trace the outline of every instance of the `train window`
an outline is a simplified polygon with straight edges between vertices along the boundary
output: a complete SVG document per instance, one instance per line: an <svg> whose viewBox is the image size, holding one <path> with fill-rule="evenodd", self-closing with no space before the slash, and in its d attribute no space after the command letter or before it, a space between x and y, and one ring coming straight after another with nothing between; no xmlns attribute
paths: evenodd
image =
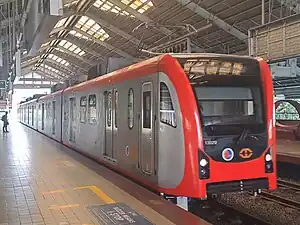
<svg viewBox="0 0 300 225"><path fill-rule="evenodd" d="M42 130L44 130L44 125L45 115L45 111L44 113L45 107L43 102L42 105Z"/></svg>
<svg viewBox="0 0 300 225"><path fill-rule="evenodd" d="M134 124L134 95L133 90L134 89L130 88L128 94L128 126L131 130L133 128Z"/></svg>
<svg viewBox="0 0 300 225"><path fill-rule="evenodd" d="M34 106L32 106L32 124L30 125L34 126Z"/></svg>
<svg viewBox="0 0 300 225"><path fill-rule="evenodd" d="M97 115L96 108L96 95L91 95L89 96L88 109L88 120L90 124L95 124L96 122Z"/></svg>
<svg viewBox="0 0 300 225"><path fill-rule="evenodd" d="M144 91L143 94L143 128L151 128L151 97L151 91Z"/></svg>
<svg viewBox="0 0 300 225"><path fill-rule="evenodd" d="M115 126L117 129L118 125L117 120L118 106L118 91L115 91L115 112L114 116Z"/></svg>
<svg viewBox="0 0 300 225"><path fill-rule="evenodd" d="M82 123L86 123L86 114L87 98L86 96L82 96L80 99L80 122Z"/></svg>
<svg viewBox="0 0 300 225"><path fill-rule="evenodd" d="M27 109L27 113L28 111L27 116L27 124L31 123L30 122L29 120L30 116L30 110L28 105Z"/></svg>
<svg viewBox="0 0 300 225"><path fill-rule="evenodd" d="M112 95L110 91L108 92L106 92L105 97L105 101L106 117L106 122L108 127L112 126L111 125L112 117L111 118L112 106Z"/></svg>
<svg viewBox="0 0 300 225"><path fill-rule="evenodd" d="M52 103L52 134L55 134L56 130L56 125L55 127L56 123L56 103L54 100Z"/></svg>
<svg viewBox="0 0 300 225"><path fill-rule="evenodd" d="M162 82L160 84L160 121L173 127L176 127L176 116L174 108L172 102L171 96L168 88L166 84Z"/></svg>
<svg viewBox="0 0 300 225"><path fill-rule="evenodd" d="M66 98L64 101L64 111L63 109L64 115L64 121L67 121L68 119L68 107L70 106L67 105L68 103Z"/></svg>

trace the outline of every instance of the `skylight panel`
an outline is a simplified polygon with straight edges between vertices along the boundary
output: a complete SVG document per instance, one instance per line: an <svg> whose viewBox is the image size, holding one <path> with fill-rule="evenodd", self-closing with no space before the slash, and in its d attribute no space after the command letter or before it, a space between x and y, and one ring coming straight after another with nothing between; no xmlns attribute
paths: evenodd
<svg viewBox="0 0 300 225"><path fill-rule="evenodd" d="M76 45L69 42L65 40L61 40L63 41L60 41L59 45L68 50L73 52L76 50L77 50L76 53L77 51L79 53L76 54L81 56L85 54L86 53L82 50ZM78 50L79 48L79 52L78 51L77 48Z"/></svg>
<svg viewBox="0 0 300 225"><path fill-rule="evenodd" d="M93 20L85 16L82 16L75 26L77 28L89 34L90 35L94 36L94 37L103 41L110 37L109 36L105 31L104 31L100 25ZM70 31L70 35L71 34L75 36L82 37L88 39L88 38L83 35L81 36L75 31Z"/></svg>
<svg viewBox="0 0 300 225"><path fill-rule="evenodd" d="M111 13L119 14L119 13L124 16L127 16L134 17L134 16L125 11L122 11L122 9L120 7L116 6L112 3L108 1L102 0L97 0L93 5L97 8L103 11L108 12L113 12Z"/></svg>
<svg viewBox="0 0 300 225"><path fill-rule="evenodd" d="M49 58L65 66L69 66L69 62L68 62L57 56L53 54L49 54L48 57Z"/></svg>
<svg viewBox="0 0 300 225"><path fill-rule="evenodd" d="M49 42L45 42L47 43L43 43L41 46L41 47L45 47L50 44L49 43Z"/></svg>
<svg viewBox="0 0 300 225"><path fill-rule="evenodd" d="M64 7L68 7L77 3L79 1L77 0L64 4Z"/></svg>
<svg viewBox="0 0 300 225"><path fill-rule="evenodd" d="M58 28L64 25L68 17L67 17L65 18L64 18L58 21L54 28L54 29L57 28Z"/></svg>
<svg viewBox="0 0 300 225"><path fill-rule="evenodd" d="M69 49L72 45L72 43L68 42L67 42L63 45L62 45L64 48Z"/></svg>
<svg viewBox="0 0 300 225"><path fill-rule="evenodd" d="M57 73L61 72L59 71L56 69L54 69L54 68L47 65L44 65L46 69L48 69L50 71Z"/></svg>
<svg viewBox="0 0 300 225"><path fill-rule="evenodd" d="M77 54L80 52L80 48L79 50L78 48L74 50L74 53Z"/></svg>
<svg viewBox="0 0 300 225"><path fill-rule="evenodd" d="M151 1L145 0L136 0L133 2L130 0L121 0L122 3L128 6L129 4L129 7L136 10L141 14L143 13L150 8L153 7L153 3Z"/></svg>
<svg viewBox="0 0 300 225"><path fill-rule="evenodd" d="M69 48L70 51L74 52L75 49L78 49L76 45L71 45ZM80 52L80 49L79 50Z"/></svg>
<svg viewBox="0 0 300 225"><path fill-rule="evenodd" d="M78 37L79 38L88 39L88 37L83 35L82 34L77 32L73 30L72 29L69 33L73 35L74 36Z"/></svg>

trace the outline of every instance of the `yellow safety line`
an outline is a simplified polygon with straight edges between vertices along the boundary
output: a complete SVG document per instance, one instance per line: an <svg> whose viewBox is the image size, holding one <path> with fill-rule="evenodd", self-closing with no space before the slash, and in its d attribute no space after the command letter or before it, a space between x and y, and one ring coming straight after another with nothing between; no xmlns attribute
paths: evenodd
<svg viewBox="0 0 300 225"><path fill-rule="evenodd" d="M66 192L66 190L60 189L58 190L46 192L42 192L42 195L54 194L58 193L62 193Z"/></svg>
<svg viewBox="0 0 300 225"><path fill-rule="evenodd" d="M93 192L106 203L109 204L114 203L116 202L107 195L99 188L96 186L79 186L81 187L76 187L71 189L72 190L77 190L88 189L92 191ZM58 190L57 190L46 192L42 192L42 195L47 195L60 193L64 193L68 191L70 191L70 189L60 189Z"/></svg>
<svg viewBox="0 0 300 225"><path fill-rule="evenodd" d="M67 205L59 206L54 205L56 206L50 206L49 209L52 210L56 210L68 208L72 208L79 207L79 204L71 204Z"/></svg>
<svg viewBox="0 0 300 225"><path fill-rule="evenodd" d="M102 190L95 186L91 186L90 189L102 199L107 203L109 203L107 204L115 203L115 201L105 194Z"/></svg>
<svg viewBox="0 0 300 225"><path fill-rule="evenodd" d="M88 189L89 189L93 192L105 202L108 204L114 203L116 202L107 195L99 188L96 186L81 186L83 187L79 187L73 188L73 190Z"/></svg>

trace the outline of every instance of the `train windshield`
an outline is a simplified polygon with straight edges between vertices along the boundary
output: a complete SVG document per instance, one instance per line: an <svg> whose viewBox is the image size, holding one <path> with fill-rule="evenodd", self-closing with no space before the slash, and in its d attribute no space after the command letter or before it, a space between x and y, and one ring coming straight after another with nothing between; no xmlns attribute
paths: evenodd
<svg viewBox="0 0 300 225"><path fill-rule="evenodd" d="M264 122L260 87L232 87L228 86L224 87L210 87L203 86L194 88L196 94L204 132L208 136L231 135L240 134L242 130L246 128L248 130L252 133L259 133L263 131L264 126Z"/></svg>
<svg viewBox="0 0 300 225"><path fill-rule="evenodd" d="M265 129L264 102L262 84L258 61L248 57L230 56L220 56L200 55L197 57L190 56L178 58L194 90L197 100L204 132L204 136L240 135L241 133L246 131L255 134L262 133Z"/></svg>

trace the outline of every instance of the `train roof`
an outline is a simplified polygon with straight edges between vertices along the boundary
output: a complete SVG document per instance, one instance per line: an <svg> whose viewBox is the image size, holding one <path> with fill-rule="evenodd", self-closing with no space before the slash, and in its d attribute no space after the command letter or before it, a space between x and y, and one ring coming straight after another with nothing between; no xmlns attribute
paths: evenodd
<svg viewBox="0 0 300 225"><path fill-rule="evenodd" d="M254 62L260 60L260 58L259 57L243 56L226 54L222 54L206 53L169 53L172 57L177 59L179 61L183 61L196 58L218 59L222 58L224 60L232 60L243 63L244 62Z"/></svg>
<svg viewBox="0 0 300 225"><path fill-rule="evenodd" d="M40 96L39 100L44 100L57 96L57 95L62 93L64 90L65 89L62 89L57 91L41 97Z"/></svg>
<svg viewBox="0 0 300 225"><path fill-rule="evenodd" d="M164 54L162 55L156 56L152 58L131 65L123 68L95 78L78 84L67 88L66 87L65 92L67 92L77 90L83 88L81 87L86 87L86 85L90 86L101 81L104 83L110 84L114 81L121 80L125 78L130 79L130 77L134 77L136 75L131 73L133 72L143 68L147 68L149 70L149 74L150 73L154 71L157 71L157 67L158 63L166 57L170 57L170 55L168 54Z"/></svg>
<svg viewBox="0 0 300 225"><path fill-rule="evenodd" d="M157 65L161 61L166 57L171 57L179 61L191 59L196 58L216 58L214 59L222 58L230 60L230 59L241 60L256 60L258 59L248 56L241 56L225 54L203 53L164 53L143 61L131 65L123 68L95 78L75 85L55 92L45 96L41 97L37 99L44 100L53 97L60 93L65 92L74 91L82 88L88 86L92 86L99 81L103 81L108 84L114 80L118 80L125 77L129 78L130 77L128 72L131 72L143 68L147 68L151 71L157 69Z"/></svg>

